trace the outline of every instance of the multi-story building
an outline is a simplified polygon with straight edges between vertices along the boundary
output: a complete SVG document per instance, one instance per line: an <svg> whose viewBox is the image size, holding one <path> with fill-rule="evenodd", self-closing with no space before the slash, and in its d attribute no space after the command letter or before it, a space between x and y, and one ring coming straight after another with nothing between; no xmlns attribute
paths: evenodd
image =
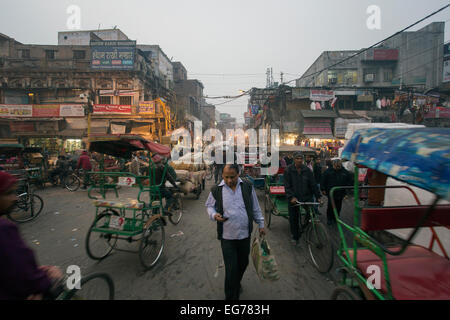
<svg viewBox="0 0 450 320"><path fill-rule="evenodd" d="M93 133L138 133L158 140L173 128L170 109L174 99L171 93L172 72L166 62L157 64L147 52L140 49L119 30L109 30L69 32L61 32L58 36L59 45L25 45L0 33L0 132L3 137L17 137L27 144L37 144L48 138L58 139L60 146L68 139L77 139L76 144L80 148L82 139L87 137L88 132ZM161 78L163 68L166 74Z"/></svg>

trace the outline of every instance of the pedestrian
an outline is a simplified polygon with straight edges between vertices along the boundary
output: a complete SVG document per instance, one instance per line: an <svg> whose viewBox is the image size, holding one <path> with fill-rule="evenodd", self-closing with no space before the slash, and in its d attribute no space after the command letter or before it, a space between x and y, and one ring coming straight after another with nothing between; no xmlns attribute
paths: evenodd
<svg viewBox="0 0 450 320"><path fill-rule="evenodd" d="M313 202L315 196L318 201L320 201L321 197L319 190L312 171L308 167L303 164L303 156L301 152L296 152L294 155L294 164L290 165L284 172L284 180L285 192L287 197L288 203L289 219L292 238L291 243L298 246L298 241L300 237L299 219L300 209L296 202ZM301 206L306 210L311 209L307 206Z"/></svg>
<svg viewBox="0 0 450 320"><path fill-rule="evenodd" d="M92 166L90 158L87 152L88 151L83 151L81 155L78 160L76 168L78 171L80 168L80 166L83 170L84 176L82 189L86 189L88 184L89 184L89 171L93 170L92 169Z"/></svg>
<svg viewBox="0 0 450 320"><path fill-rule="evenodd" d="M0 172L0 275L0 300L34 300L46 298L54 298L52 291L57 283L63 276L61 270L53 266L39 266L32 251L23 240L16 225L8 220L3 218L2 216L10 213L17 200L16 192L17 184L17 179L7 172Z"/></svg>
<svg viewBox="0 0 450 320"><path fill-rule="evenodd" d="M239 168L237 164L226 164L223 170L221 183L213 187L206 202L207 211L210 219L217 222L217 228L218 238L221 242L222 251L225 267L225 283L224 287L226 300L238 300L242 290L241 281L249 262L250 246L250 240L253 228L253 220L258 224L260 236L265 235L264 224L264 220L253 185L239 177Z"/></svg>
<svg viewBox="0 0 450 320"><path fill-rule="evenodd" d="M332 163L332 167L327 169L323 174L321 184L320 184L323 195L328 196L327 217L327 224L330 225L334 224L336 221L333 210L330 194L331 188L339 186L353 186L353 178L350 172L349 172L344 168L342 166L341 160L335 159ZM346 189L339 189L334 192L334 199L338 215L339 215L342 207L342 202L346 194Z"/></svg>

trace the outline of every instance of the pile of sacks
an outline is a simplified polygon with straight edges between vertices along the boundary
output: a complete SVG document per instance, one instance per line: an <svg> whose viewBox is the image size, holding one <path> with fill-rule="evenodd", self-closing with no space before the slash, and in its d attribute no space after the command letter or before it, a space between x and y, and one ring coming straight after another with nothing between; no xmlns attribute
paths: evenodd
<svg viewBox="0 0 450 320"><path fill-rule="evenodd" d="M200 186L202 185L202 182L206 175L206 171L205 170L197 171L179 170L175 170L177 176L177 180L181 182L179 186L183 193L187 194L192 192Z"/></svg>

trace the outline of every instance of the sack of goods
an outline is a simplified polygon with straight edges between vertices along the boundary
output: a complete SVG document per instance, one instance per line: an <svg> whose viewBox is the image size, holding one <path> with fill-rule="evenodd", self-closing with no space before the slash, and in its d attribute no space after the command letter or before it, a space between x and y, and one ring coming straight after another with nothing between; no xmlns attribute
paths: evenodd
<svg viewBox="0 0 450 320"><path fill-rule="evenodd" d="M190 180L191 178L191 172L190 172L187 170L175 170L177 177L178 180L182 181L186 180Z"/></svg>
<svg viewBox="0 0 450 320"><path fill-rule="evenodd" d="M195 187L195 186L192 182L188 181L184 181L186 182L182 182L179 186L180 190L186 195L189 193L194 191Z"/></svg>
<svg viewBox="0 0 450 320"><path fill-rule="evenodd" d="M199 171L195 172L192 172L192 179L193 183L197 185L201 184L206 174L206 171Z"/></svg>
<svg viewBox="0 0 450 320"><path fill-rule="evenodd" d="M251 254L254 266L256 271L258 275L261 280L265 280L274 281L279 280L278 266L273 255L266 239L262 236L261 241L257 235L253 240L251 250Z"/></svg>

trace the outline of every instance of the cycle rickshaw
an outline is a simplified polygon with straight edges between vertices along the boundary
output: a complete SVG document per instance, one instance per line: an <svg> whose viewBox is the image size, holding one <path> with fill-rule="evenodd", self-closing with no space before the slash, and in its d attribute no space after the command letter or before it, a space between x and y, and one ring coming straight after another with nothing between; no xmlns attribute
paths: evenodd
<svg viewBox="0 0 450 320"><path fill-rule="evenodd" d="M161 193L161 184L156 184L156 166L150 156L148 176L137 176L128 172L90 172L98 177L98 184L91 185L88 191L88 196L93 199L96 210L95 219L88 232L86 239L86 248L88 256L93 259L100 260L108 256L116 246L117 240L126 240L131 243L139 241L139 256L141 263L146 270L154 266L159 259L164 249L165 237L164 226L166 226L166 216L174 225L180 221L182 213L182 203L180 194L174 194L175 200L167 212L164 211ZM90 145L90 151L130 159L133 151L146 151L168 157L170 153L170 148L151 142L136 135L103 135L101 136L93 136L89 139ZM128 186L138 186L139 190L137 199L131 200L106 200L106 188L113 188L118 196L116 185L105 180L107 176L118 178L119 185ZM96 199L91 193L94 188L99 188L103 199ZM164 181L168 166L167 160L165 160L162 181ZM144 195L148 195L148 201L141 199Z"/></svg>
<svg viewBox="0 0 450 320"><path fill-rule="evenodd" d="M39 196L35 194L31 186L32 180L30 177L33 171L29 169L25 169L23 161L23 154L25 147L21 144L14 143L12 144L0 144L0 154L2 158L0 161L0 166L18 179L17 197L18 197L15 207L11 213L7 214L7 217L11 220L18 223L28 222L34 220L42 211L44 204L43 199Z"/></svg>
<svg viewBox="0 0 450 320"><path fill-rule="evenodd" d="M409 300L423 299L446 300L450 299L450 260L435 228L439 227L447 233L450 222L450 205L438 203L442 200L450 200L450 129L421 128L419 129L369 129L356 131L344 150L341 156L355 163L355 187L336 187L331 190L331 196L338 188L354 189L355 208L353 218L353 225L346 223L338 216L332 201L341 240L337 255L344 266L338 270L342 272L341 286L335 289L331 299L375 299L386 300L390 299ZM413 197L417 206L382 206L360 207L359 194L362 189L379 189L387 191L397 188L403 188ZM407 184L404 185L372 186L358 187L358 175L359 167L369 168ZM382 243L374 234L381 230L392 230L410 228L410 233L406 240L402 239L395 245ZM421 227L429 229L431 237L428 247L412 242ZM410 186L418 187L432 193L435 197L431 204L422 204L416 194ZM344 231L351 236L350 240L345 237Z"/></svg>
<svg viewBox="0 0 450 320"><path fill-rule="evenodd" d="M300 206L300 226L304 234L311 260L314 266L319 272L324 273L328 272L332 267L334 259L334 251L331 239L328 234L325 227L320 220L312 206L320 205L316 202L297 202L297 205ZM284 183L282 174L284 170L280 167L278 171L275 175L267 175L265 178L265 196L264 203L265 223L267 228L270 228L272 220L272 215L289 219L288 201L286 197ZM304 153L313 155L314 151L312 149L306 150L305 147L294 147L303 151ZM294 148L289 148L289 150L294 150Z"/></svg>

